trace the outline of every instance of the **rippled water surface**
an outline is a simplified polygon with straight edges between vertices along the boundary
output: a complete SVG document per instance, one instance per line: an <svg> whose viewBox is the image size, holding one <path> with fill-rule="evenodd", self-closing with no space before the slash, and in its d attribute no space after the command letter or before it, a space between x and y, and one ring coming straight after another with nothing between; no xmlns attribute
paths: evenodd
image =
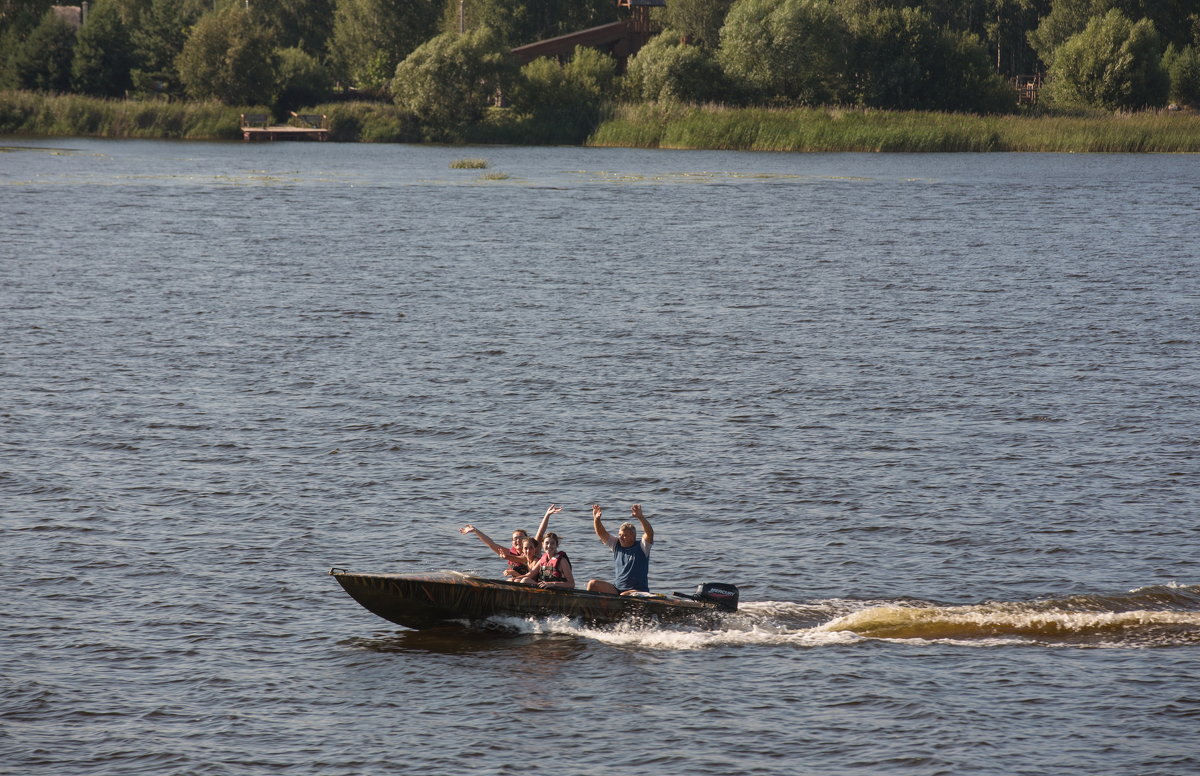
<svg viewBox="0 0 1200 776"><path fill-rule="evenodd" d="M1200 420L1200 157L1073 155L787 155L619 150L10 140L0 154L0 585L0 772L62 774L517 774L548 763L568 774L1186 774L1200 771L1198 424ZM550 501L566 506L552 521L581 578L611 574L607 551L592 537L589 504L603 502L612 529L639 501L657 530L650 582L665 591L721 580L741 586L743 610L716 629L646 626L599 629L565 621L504 621L499 631L406 631L363 610L325 573L332 564L365 572L455 569L496 577L501 564L459 526L471 521L503 540L514 527L532 528ZM463 155L488 159L490 177L449 166Z"/></svg>

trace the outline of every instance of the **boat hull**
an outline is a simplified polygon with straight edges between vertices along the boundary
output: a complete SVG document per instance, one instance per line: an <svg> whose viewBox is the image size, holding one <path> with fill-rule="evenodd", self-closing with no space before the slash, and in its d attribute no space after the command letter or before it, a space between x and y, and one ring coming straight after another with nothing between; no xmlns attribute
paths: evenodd
<svg viewBox="0 0 1200 776"><path fill-rule="evenodd" d="M479 578L455 572L407 574L354 573L332 568L330 573L359 604L380 617L402 626L417 630L452 625L472 625L496 616L527 618L565 617L593 625L629 620L670 622L693 621L705 622L718 618L722 610L712 602L665 596L645 597L622 596L578 590L547 589L511 582Z"/></svg>

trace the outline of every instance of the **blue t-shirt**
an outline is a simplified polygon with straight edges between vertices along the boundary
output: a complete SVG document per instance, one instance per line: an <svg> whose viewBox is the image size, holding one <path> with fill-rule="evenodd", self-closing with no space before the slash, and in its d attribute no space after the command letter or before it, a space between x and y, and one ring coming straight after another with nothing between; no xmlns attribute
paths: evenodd
<svg viewBox="0 0 1200 776"><path fill-rule="evenodd" d="M627 548L622 546L615 537L610 536L608 546L613 550L614 564L614 585L619 591L634 590L649 592L648 578L649 554L652 544L641 540Z"/></svg>

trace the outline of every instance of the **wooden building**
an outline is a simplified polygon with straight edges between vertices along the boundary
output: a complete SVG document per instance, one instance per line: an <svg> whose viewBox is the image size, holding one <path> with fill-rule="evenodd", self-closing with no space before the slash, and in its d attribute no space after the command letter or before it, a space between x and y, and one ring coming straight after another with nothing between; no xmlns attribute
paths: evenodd
<svg viewBox="0 0 1200 776"><path fill-rule="evenodd" d="M541 57L550 57L562 60L569 58L577 46L585 46L599 49L614 57L621 67L656 34L661 31L650 15L651 8L666 6L665 0L617 0L618 8L626 9L629 15L623 20L536 42L512 49L512 53L521 65Z"/></svg>

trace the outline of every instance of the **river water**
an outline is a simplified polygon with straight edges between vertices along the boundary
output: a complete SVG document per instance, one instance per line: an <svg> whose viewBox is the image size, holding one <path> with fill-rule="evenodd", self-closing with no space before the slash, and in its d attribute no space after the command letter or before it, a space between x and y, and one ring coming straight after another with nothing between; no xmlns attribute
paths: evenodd
<svg viewBox="0 0 1200 776"><path fill-rule="evenodd" d="M566 774L1127 774L1176 776L1200 771L1200 526L1200 363L1200 156L766 154L561 148L461 148L285 143L259 145L8 138L0 159L0 586L0 772L27 774L515 774L549 767ZM453 569L498 577L502 564L459 526L471 521L503 541L513 527L533 528L549 502L565 505L552 521L581 578L610 576L611 562L591 532L590 503L602 503L612 529L640 502L657 531L650 583L665 592L717 580L741 586L743 611L716 629L509 621L504 631L408 632L361 609L326 573L330 565L377 573ZM463 156L487 159L487 170L451 169Z"/></svg>

